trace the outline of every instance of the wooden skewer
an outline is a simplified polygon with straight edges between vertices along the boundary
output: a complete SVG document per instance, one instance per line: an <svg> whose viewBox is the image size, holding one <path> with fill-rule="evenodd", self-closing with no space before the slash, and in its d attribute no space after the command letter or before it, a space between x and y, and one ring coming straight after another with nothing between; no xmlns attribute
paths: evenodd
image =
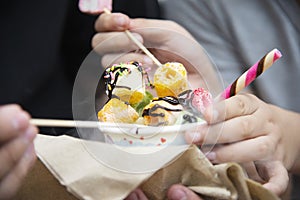
<svg viewBox="0 0 300 200"><path fill-rule="evenodd" d="M78 127L82 127L97 128L98 126L97 122L92 122L94 121L89 122L85 122L79 121L77 123L75 121L71 120L65 120L47 119L31 119L30 122L32 124L41 127L72 127L72 128L76 127L76 123L77 125Z"/></svg>
<svg viewBox="0 0 300 200"><path fill-rule="evenodd" d="M148 50L145 46L134 37L130 31L126 30L125 31L125 32L130 39L147 55L156 65L160 67L161 65L162 67L162 65L158 59ZM111 14L111 11L106 8L104 8L104 12L108 14Z"/></svg>
<svg viewBox="0 0 300 200"><path fill-rule="evenodd" d="M64 127L73 128L77 127L82 128L130 128L143 127L143 125L131 124L121 124L103 122L93 121L80 121L68 120L48 119L31 119L30 122L32 124L41 127Z"/></svg>
<svg viewBox="0 0 300 200"><path fill-rule="evenodd" d="M183 132L184 131L192 129L196 127L205 123L204 121L191 124L173 125L161 127L159 126L149 126L137 124L113 123L93 121L77 121L69 120L47 119L35 119L30 119L30 123L37 126L42 127L52 127L81 128L94 128L98 129L107 133L124 133L119 129L126 129L127 133L138 134L152 134L156 132L166 132L173 133L179 131Z"/></svg>

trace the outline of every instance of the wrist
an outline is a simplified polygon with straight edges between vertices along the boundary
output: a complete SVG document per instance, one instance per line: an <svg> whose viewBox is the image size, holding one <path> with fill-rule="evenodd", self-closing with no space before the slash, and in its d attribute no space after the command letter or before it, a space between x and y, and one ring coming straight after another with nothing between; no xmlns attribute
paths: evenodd
<svg viewBox="0 0 300 200"><path fill-rule="evenodd" d="M283 141L281 142L285 143L284 148L285 154L283 162L288 171L292 173L300 173L300 128L299 124L300 120L300 114L295 112L282 109L283 108L275 107L280 111L275 114L279 117L279 121L276 122L281 124L282 139Z"/></svg>

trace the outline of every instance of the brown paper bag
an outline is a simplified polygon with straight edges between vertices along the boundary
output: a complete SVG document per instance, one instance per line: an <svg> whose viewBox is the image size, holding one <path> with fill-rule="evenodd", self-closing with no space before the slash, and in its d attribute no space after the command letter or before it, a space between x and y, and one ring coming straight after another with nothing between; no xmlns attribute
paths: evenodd
<svg viewBox="0 0 300 200"><path fill-rule="evenodd" d="M245 178L242 168L237 164L233 163L229 163L217 165L212 165L200 151L196 146L193 146L188 150L177 160L166 167L160 170L150 177L141 187L146 194L151 199L166 199L166 193L168 188L173 184L180 183L188 187L199 194L204 199L230 199L253 200L276 200L280 198L264 188L260 184Z"/></svg>
<svg viewBox="0 0 300 200"><path fill-rule="evenodd" d="M196 146L192 146L187 150L177 149L177 156L173 157L167 154L166 163L157 171L133 174L116 170L96 160L90 152L81 145L82 140L73 138L66 136L57 137L45 136L38 136L36 143L36 150L40 159L44 163L38 162L29 175L20 191L15 199L28 199L32 200L39 199L47 200L54 199L58 200L62 199L66 200L81 199L124 199L135 187L141 187L150 199L165 199L167 190L172 184L179 183L187 186L196 192L204 199L212 199L275 200L280 199L259 184L246 178L240 166L234 163L228 163L215 166L211 164ZM96 149L103 151L108 148L112 148L108 144L98 143Z"/></svg>
<svg viewBox="0 0 300 200"><path fill-rule="evenodd" d="M23 184L17 194L12 200L76 200L81 199L74 196L74 195L67 191L65 186L61 185L57 179L53 176L43 163L38 159L34 166L27 176Z"/></svg>

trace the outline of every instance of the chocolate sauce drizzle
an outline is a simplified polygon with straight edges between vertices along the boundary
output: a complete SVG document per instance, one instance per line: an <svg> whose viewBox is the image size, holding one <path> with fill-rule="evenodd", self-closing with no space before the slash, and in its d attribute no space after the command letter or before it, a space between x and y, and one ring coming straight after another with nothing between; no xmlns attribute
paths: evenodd
<svg viewBox="0 0 300 200"><path fill-rule="evenodd" d="M142 116L162 117L166 116L165 115L164 113L154 113L158 108L163 109L167 111L179 112L183 110L181 109L177 109L169 108L164 106L158 105L160 104L155 104L153 107L146 109L145 108L142 114ZM153 101L164 101L172 105L178 105L180 104L177 98L176 98L172 96L165 96L167 97L162 97L154 98Z"/></svg>
<svg viewBox="0 0 300 200"><path fill-rule="evenodd" d="M163 113L153 113L158 109L162 109L168 111L179 112L183 110L181 109L174 109L159 105L160 104L155 104L153 107L146 109L143 110L142 117L146 116L159 117L165 117L165 114Z"/></svg>
<svg viewBox="0 0 300 200"><path fill-rule="evenodd" d="M103 77L105 81L105 88L107 92L107 94L110 100L112 97L112 93L114 89L116 86L117 80L118 82L118 77L121 75L119 74L125 72L123 71L128 71L128 68L126 67L122 67L121 65L119 66L113 66L109 68L107 68L103 74ZM119 73L115 73L113 82L112 83L112 78L111 73L117 72L116 71L120 72Z"/></svg>
<svg viewBox="0 0 300 200"><path fill-rule="evenodd" d="M200 114L192 105L192 100L194 96L193 91L191 90L187 90L180 94L178 98L172 96L160 97L154 98L153 101L161 101L161 100L173 105L182 105L184 109L192 113L190 114L185 114L181 117L183 117L183 124L188 123L193 123L198 121L197 117L195 117L200 115ZM158 108L163 109L167 111L175 112L179 112L183 110L183 109L174 109L159 105L160 104L156 104L152 107L144 110L142 114L143 118L144 116L159 117L163 117L166 115L163 113L155 113L155 112ZM158 124L156 126L163 125L167 122L162 122Z"/></svg>
<svg viewBox="0 0 300 200"><path fill-rule="evenodd" d="M122 65L114 65L111 67L106 68L106 69L103 74L103 77L105 85L105 89L109 99L113 98L112 97L113 90L116 88L125 88L131 90L131 88L130 87L122 86L116 86L119 77L122 73L126 72L130 73L130 69L127 67L121 64ZM134 61L127 63L136 66L138 70L142 73L145 78L146 76L147 83L151 86L150 80L147 73L143 70L142 65L138 62ZM112 79L112 74L114 75L114 79Z"/></svg>
<svg viewBox="0 0 300 200"><path fill-rule="evenodd" d="M178 100L181 105L185 108L191 107L192 105L192 100L194 96L193 91L191 90L187 90L183 92L178 95Z"/></svg>
<svg viewBox="0 0 300 200"><path fill-rule="evenodd" d="M155 104L153 107L146 109L143 110L142 117L146 116L157 117L163 117L161 118L165 117L165 114L161 112L162 113L156 113L154 112L158 109L162 109L168 111L179 112L183 110L181 109L174 109L159 105L160 104ZM167 124L167 122L165 121L161 122L159 122L153 126L159 126Z"/></svg>
<svg viewBox="0 0 300 200"><path fill-rule="evenodd" d="M194 123L198 121L196 117L193 115L192 115L187 114L183 115L183 121L184 119L183 124L190 123Z"/></svg>
<svg viewBox="0 0 300 200"><path fill-rule="evenodd" d="M194 97L194 95L193 90L186 90L178 95L178 100L185 110L193 114L195 118L197 121L197 118L195 116L202 117L202 114L192 105L192 101ZM188 116L187 119L189 120ZM190 120L195 120L193 119L192 119Z"/></svg>
<svg viewBox="0 0 300 200"><path fill-rule="evenodd" d="M158 101L162 100L170 104L174 105L178 105L180 104L179 100L175 97L171 96L167 96L165 97L158 97L153 99L153 101Z"/></svg>

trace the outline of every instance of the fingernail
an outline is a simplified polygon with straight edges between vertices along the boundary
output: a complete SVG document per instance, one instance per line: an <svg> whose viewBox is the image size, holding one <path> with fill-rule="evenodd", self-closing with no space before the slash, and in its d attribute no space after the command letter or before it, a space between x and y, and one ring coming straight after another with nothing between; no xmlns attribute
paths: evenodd
<svg viewBox="0 0 300 200"><path fill-rule="evenodd" d="M118 26L125 26L126 22L126 19L124 17L120 16L119 16L115 18L115 21Z"/></svg>
<svg viewBox="0 0 300 200"><path fill-rule="evenodd" d="M213 110L213 117L211 117L215 120L217 120L219 115L219 112L217 110Z"/></svg>
<svg viewBox="0 0 300 200"><path fill-rule="evenodd" d="M144 60L144 64L153 64L152 58L151 60L149 57L145 57Z"/></svg>
<svg viewBox="0 0 300 200"><path fill-rule="evenodd" d="M208 158L211 162L212 161L216 160L216 153L214 152L210 152L206 154L207 160Z"/></svg>
<svg viewBox="0 0 300 200"><path fill-rule="evenodd" d="M187 132L186 135L186 139L188 143L195 143L200 142L201 138L201 133L199 132Z"/></svg>
<svg viewBox="0 0 300 200"><path fill-rule="evenodd" d="M134 29L136 25L135 20L130 20L129 27L132 29Z"/></svg>
<svg viewBox="0 0 300 200"><path fill-rule="evenodd" d="M204 115L206 119L208 122L212 122L216 121L216 118L217 120L219 114L217 110L213 109L212 105L211 107L207 108L204 113Z"/></svg>
<svg viewBox="0 0 300 200"><path fill-rule="evenodd" d="M18 113L15 117L12 122L13 124L13 128L14 126L15 130L22 130L26 128L29 124L29 118L28 114L24 112L19 112L21 113Z"/></svg>
<svg viewBox="0 0 300 200"><path fill-rule="evenodd" d="M134 192L133 192L125 199L128 200L139 200L139 199L138 195Z"/></svg>
<svg viewBox="0 0 300 200"><path fill-rule="evenodd" d="M30 161L28 162L32 162L33 163L36 158L35 148L34 147L33 142L27 149L24 156Z"/></svg>
<svg viewBox="0 0 300 200"><path fill-rule="evenodd" d="M187 196L185 192L182 190L177 190L173 191L170 197L170 200L187 200Z"/></svg>

